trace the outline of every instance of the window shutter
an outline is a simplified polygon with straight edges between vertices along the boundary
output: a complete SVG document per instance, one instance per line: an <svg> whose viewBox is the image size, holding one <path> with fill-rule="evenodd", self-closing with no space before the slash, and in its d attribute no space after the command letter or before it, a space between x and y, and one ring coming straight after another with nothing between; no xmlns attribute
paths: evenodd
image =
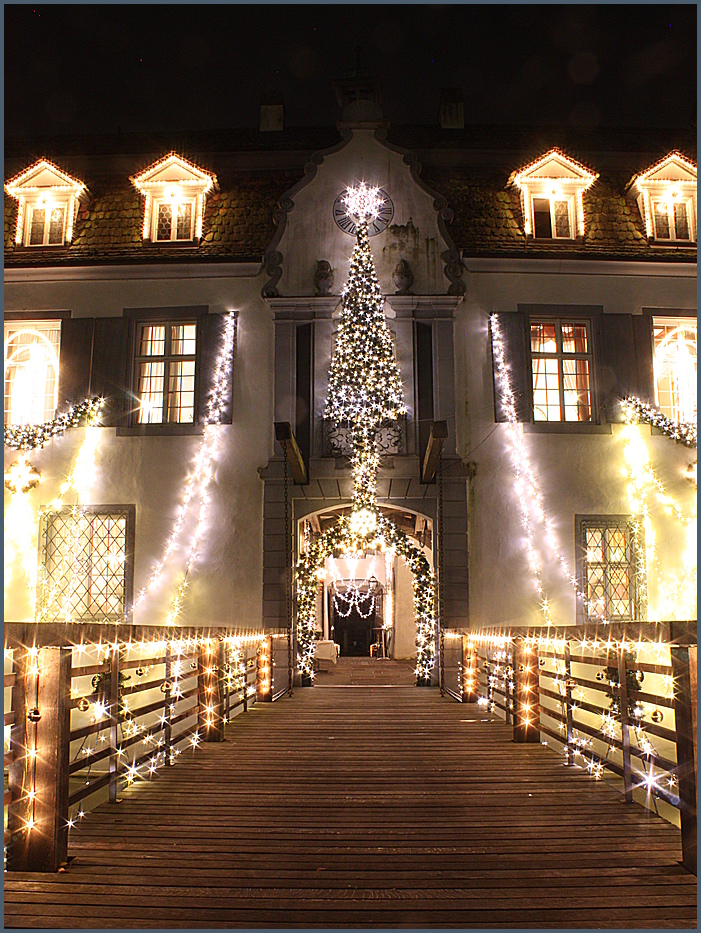
<svg viewBox="0 0 701 933"><path fill-rule="evenodd" d="M200 339L200 368L198 382L198 402L199 412L198 421L202 423L207 413L209 397L214 387L214 381L218 359L223 345L224 335L225 315L211 313L203 315ZM231 425L233 412L233 360L227 376L228 383L220 422ZM235 340L234 342L234 357L235 355Z"/></svg>
<svg viewBox="0 0 701 933"><path fill-rule="evenodd" d="M523 311L498 314L499 325L503 341L505 361L508 368L511 389L514 396L517 422L530 422L530 400L528 358L526 348L525 315ZM495 412L496 422L504 422L508 420L501 402L494 358L492 364Z"/></svg>
<svg viewBox="0 0 701 933"><path fill-rule="evenodd" d="M124 423L129 375L128 354L130 321L122 317L95 318L95 330L92 365L92 393L104 398L106 403L102 412L101 423L106 426L117 426Z"/></svg>
<svg viewBox="0 0 701 933"><path fill-rule="evenodd" d="M604 314L602 318L602 343L601 350L603 390L602 395L602 405L606 410L607 421L621 424L625 420L619 404L627 395L635 395L649 401L653 394L651 323L648 315Z"/></svg>
<svg viewBox="0 0 701 933"><path fill-rule="evenodd" d="M78 404L91 394L90 377L90 365L92 352L94 318L69 318L61 321L61 336L59 362L58 413L64 412L69 404Z"/></svg>

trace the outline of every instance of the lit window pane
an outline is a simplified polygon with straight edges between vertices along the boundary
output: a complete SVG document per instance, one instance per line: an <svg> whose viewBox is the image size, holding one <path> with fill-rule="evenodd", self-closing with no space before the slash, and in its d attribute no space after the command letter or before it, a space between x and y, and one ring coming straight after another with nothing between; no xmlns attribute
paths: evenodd
<svg viewBox="0 0 701 933"><path fill-rule="evenodd" d="M664 414L672 420L694 422L697 416L697 322L693 318L653 318L655 391L657 405Z"/></svg>
<svg viewBox="0 0 701 933"><path fill-rule="evenodd" d="M177 205L177 240L188 240L192 238L192 202L182 203Z"/></svg>
<svg viewBox="0 0 701 933"><path fill-rule="evenodd" d="M564 394L565 420L570 421L587 422L591 420L590 390L589 379L589 361L585 359L564 359L563 364Z"/></svg>
<svg viewBox="0 0 701 933"><path fill-rule="evenodd" d="M29 245L42 245L44 240L45 209L36 208L31 211L31 220L29 240Z"/></svg>
<svg viewBox="0 0 701 933"><path fill-rule="evenodd" d="M586 325L563 323L562 328L563 353L587 353L587 330Z"/></svg>
<svg viewBox="0 0 701 933"><path fill-rule="evenodd" d="M690 238L687 206L686 203L674 203L674 217L675 233L676 239L683 240L689 240Z"/></svg>
<svg viewBox="0 0 701 933"><path fill-rule="evenodd" d="M561 238L567 238L571 237L570 230L568 201L554 201L555 227L556 237Z"/></svg>
<svg viewBox="0 0 701 933"><path fill-rule="evenodd" d="M154 326L148 325L142 327L139 356L162 356L165 351L165 325L160 325Z"/></svg>
<svg viewBox="0 0 701 933"><path fill-rule="evenodd" d="M533 208L534 234L535 238L552 238L551 222L550 203L549 199L533 198Z"/></svg>
<svg viewBox="0 0 701 933"><path fill-rule="evenodd" d="M171 353L175 356L186 356L195 354L196 344L196 324L171 325Z"/></svg>
<svg viewBox="0 0 701 933"><path fill-rule="evenodd" d="M143 424L162 423L163 417L164 362L141 362L139 366L137 391L140 402L138 413L138 422Z"/></svg>
<svg viewBox="0 0 701 933"><path fill-rule="evenodd" d="M655 202L653 206L654 217L655 235L657 239L670 239L670 231L668 210L666 202Z"/></svg>
<svg viewBox="0 0 701 933"><path fill-rule="evenodd" d="M55 415L58 397L58 379L60 336L60 321L41 323L6 324L4 330L5 359L4 364L4 385L5 399L4 412L5 424L38 424L51 420Z"/></svg>
<svg viewBox="0 0 701 933"><path fill-rule="evenodd" d="M166 203L158 203L156 239L160 241L171 239L172 223L172 209L170 204Z"/></svg>
<svg viewBox="0 0 701 933"><path fill-rule="evenodd" d="M64 239L64 221L65 207L56 207L51 209L49 224L49 237L48 241L50 245L62 244Z"/></svg>
<svg viewBox="0 0 701 933"><path fill-rule="evenodd" d="M590 618L604 618L608 620L631 620L644 617L644 611L636 601L644 605L646 593L642 592L636 596L635 579L636 547L641 546L635 539L632 523L624 520L609 519L593 522L586 521L582 526L582 546L585 550L584 577L585 592L589 602L587 613Z"/></svg>
<svg viewBox="0 0 701 933"><path fill-rule="evenodd" d="M535 323L531 325L531 348L533 352L544 353L557 353L556 327L555 323Z"/></svg>
<svg viewBox="0 0 701 933"><path fill-rule="evenodd" d="M168 406L168 423L192 423L194 418L194 388L195 366L194 361L170 362L169 371Z"/></svg>

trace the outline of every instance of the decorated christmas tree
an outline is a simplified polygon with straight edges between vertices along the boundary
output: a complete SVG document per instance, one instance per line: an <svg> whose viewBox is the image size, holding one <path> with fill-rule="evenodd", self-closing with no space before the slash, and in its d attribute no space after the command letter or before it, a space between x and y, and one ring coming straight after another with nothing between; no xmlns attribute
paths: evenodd
<svg viewBox="0 0 701 933"><path fill-rule="evenodd" d="M342 312L330 369L325 416L335 423L350 428L353 455L354 507L374 508L378 458L375 442L376 432L383 422L395 419L404 412L401 378L396 363L391 335L385 319L382 296L369 243L367 221L376 216L383 202L376 188L369 188L362 182L358 187L349 189L345 201L348 212L357 223L357 242L351 258L349 278L342 295Z"/></svg>

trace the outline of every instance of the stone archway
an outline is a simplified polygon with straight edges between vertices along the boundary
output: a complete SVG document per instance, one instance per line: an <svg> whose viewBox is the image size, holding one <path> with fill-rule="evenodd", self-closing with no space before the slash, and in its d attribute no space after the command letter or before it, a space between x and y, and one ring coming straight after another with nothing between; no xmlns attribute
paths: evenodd
<svg viewBox="0 0 701 933"><path fill-rule="evenodd" d="M412 542L409 536L381 512L373 513L374 524L365 530L353 527L349 516L341 515L333 526L322 533L299 558L296 572L297 594L297 661L302 676L313 677L314 641L318 579L317 574L327 557L343 551L354 553L370 549L393 552L403 560L413 576L413 601L416 630L417 661L416 668L417 686L430 684L435 659L436 615L435 580L433 571L421 548Z"/></svg>

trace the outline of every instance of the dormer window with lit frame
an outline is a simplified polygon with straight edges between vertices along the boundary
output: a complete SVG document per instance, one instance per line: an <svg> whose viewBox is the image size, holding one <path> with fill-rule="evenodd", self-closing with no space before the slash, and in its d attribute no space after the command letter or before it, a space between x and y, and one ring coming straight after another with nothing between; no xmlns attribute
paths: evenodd
<svg viewBox="0 0 701 933"><path fill-rule="evenodd" d="M538 240L570 241L584 235L583 192L591 186L598 176L556 149L552 149L540 158L512 175L510 181L518 187L521 193L525 235Z"/></svg>
<svg viewBox="0 0 701 933"><path fill-rule="evenodd" d="M674 150L662 160L635 178L634 182L638 195L638 203L648 238L656 243L680 246L696 244L697 174L696 165Z"/></svg>
<svg viewBox="0 0 701 933"><path fill-rule="evenodd" d="M74 224L80 201L86 193L86 187L82 182L70 176L45 159L41 159L6 183L5 188L7 193L18 201L17 222L15 233L15 245L29 247L51 247L62 246L72 241Z"/></svg>
<svg viewBox="0 0 701 933"><path fill-rule="evenodd" d="M174 153L171 153L130 180L145 198L143 229L143 240L158 244L195 242L201 239L204 210L206 195L216 186L216 176L208 173Z"/></svg>

